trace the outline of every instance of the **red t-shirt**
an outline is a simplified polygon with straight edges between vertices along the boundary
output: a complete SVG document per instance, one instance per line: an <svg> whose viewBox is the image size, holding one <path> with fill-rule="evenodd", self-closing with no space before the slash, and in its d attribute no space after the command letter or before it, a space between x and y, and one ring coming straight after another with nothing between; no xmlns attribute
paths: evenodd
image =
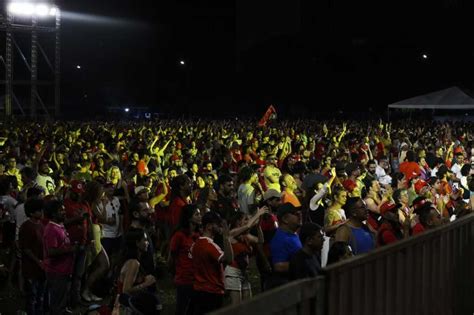
<svg viewBox="0 0 474 315"><path fill-rule="evenodd" d="M210 293L223 295L225 291L224 284L224 272L223 267L220 261L224 254L220 247L212 241L214 240L207 237L199 237L191 248L191 253L194 270L194 279L195 277L193 288L196 291L201 291Z"/></svg>
<svg viewBox="0 0 474 315"><path fill-rule="evenodd" d="M240 256L244 256L241 258L244 259L248 267L250 260L250 256L252 252L252 248L248 242L245 238L245 236L244 236L237 242L232 244L232 246L234 257ZM235 258L230 265L231 266L235 268L240 269L240 267L236 261Z"/></svg>
<svg viewBox="0 0 474 315"><path fill-rule="evenodd" d="M378 241L378 246L380 246L390 244L395 242L399 240L398 239L389 223L382 223L379 230Z"/></svg>
<svg viewBox="0 0 474 315"><path fill-rule="evenodd" d="M176 271L174 279L175 285L192 285L194 280L194 274L193 261L190 257L190 251L192 244L199 238L199 234L195 233L190 235L188 235L182 231L177 231L172 237L170 243L170 250L172 254L176 257L175 262L175 267Z"/></svg>
<svg viewBox="0 0 474 315"><path fill-rule="evenodd" d="M425 229L422 224L418 222L419 223L416 223L412 229L412 235L417 235L422 233L426 230Z"/></svg>
<svg viewBox="0 0 474 315"><path fill-rule="evenodd" d="M84 219L83 218L82 222L72 225L68 226L67 231L69 233L69 237L72 243L78 243L83 245L87 243L88 239L87 230L88 232L88 220ZM64 202L65 210L66 214L66 218L69 219L76 217L81 216L84 211L89 213L91 216L91 209L87 204L81 203L76 202L70 199L66 199Z"/></svg>
<svg viewBox="0 0 474 315"><path fill-rule="evenodd" d="M169 207L169 209L171 216L171 226L174 227L178 224L180 217L182 208L189 203L187 203L187 202L180 197L175 197L171 203Z"/></svg>
<svg viewBox="0 0 474 315"><path fill-rule="evenodd" d="M44 243L44 265L46 273L53 273L59 275L68 275L72 274L74 261L73 259L74 257L72 252L70 253L51 258L47 256L50 248L54 248L61 249L70 248L71 245L70 240L64 227L64 226L58 224L53 222L49 222L47 226L45 227L44 232L43 245Z"/></svg>

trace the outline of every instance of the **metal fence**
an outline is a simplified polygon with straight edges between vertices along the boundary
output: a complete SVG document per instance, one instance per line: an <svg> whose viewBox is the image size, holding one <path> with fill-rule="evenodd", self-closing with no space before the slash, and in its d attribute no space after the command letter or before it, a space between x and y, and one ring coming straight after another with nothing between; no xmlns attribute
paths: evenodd
<svg viewBox="0 0 474 315"><path fill-rule="evenodd" d="M325 269L325 275L316 279L308 279L294 282L260 295L236 307L228 307L214 313L219 315L236 314L315 314L319 315L396 314L423 314L430 315L441 314L445 315L474 314L474 213L452 223L396 243L333 265Z"/></svg>

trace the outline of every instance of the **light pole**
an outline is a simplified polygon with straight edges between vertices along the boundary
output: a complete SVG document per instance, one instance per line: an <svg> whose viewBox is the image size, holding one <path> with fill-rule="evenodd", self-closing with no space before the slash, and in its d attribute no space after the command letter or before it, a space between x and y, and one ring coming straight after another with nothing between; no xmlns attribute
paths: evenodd
<svg viewBox="0 0 474 315"><path fill-rule="evenodd" d="M34 120L37 116L37 104L39 103L43 108L46 114L49 115L47 108L38 92L38 83L44 84L38 81L38 56L40 52L44 55L47 63L54 75L54 114L59 116L59 108L60 96L59 92L60 82L60 43L59 39L60 19L60 12L57 6L50 0L49 3L34 3L24 0L12 0L6 4L6 14L5 23L0 28L6 32L6 60L4 61L6 69L5 88L5 115L7 119L13 117L13 112L12 105L14 100L24 116L26 114L14 93L13 88L15 84L29 84L31 88L30 91L30 103L29 114ZM30 73L30 81L14 81L13 61L14 57L13 46L16 46L24 62ZM55 49L54 66L49 60L39 42L38 37L39 32L55 33ZM26 31L31 33L31 58L29 63L23 54L14 37L15 31ZM47 27L39 25L42 21L55 18L55 23L54 27ZM31 24L23 23L26 18ZM20 21L14 21L16 17Z"/></svg>

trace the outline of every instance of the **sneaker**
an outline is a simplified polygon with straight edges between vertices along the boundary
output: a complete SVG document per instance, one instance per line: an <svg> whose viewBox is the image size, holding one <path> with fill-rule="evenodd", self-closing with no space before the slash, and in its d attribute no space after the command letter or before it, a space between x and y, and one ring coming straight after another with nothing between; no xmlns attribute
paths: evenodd
<svg viewBox="0 0 474 315"><path fill-rule="evenodd" d="M103 299L91 293L89 293L89 298L90 296L91 300L95 302L102 301Z"/></svg>
<svg viewBox="0 0 474 315"><path fill-rule="evenodd" d="M88 290L84 290L82 294L81 295L82 299L87 302L92 302L91 294L90 294Z"/></svg>

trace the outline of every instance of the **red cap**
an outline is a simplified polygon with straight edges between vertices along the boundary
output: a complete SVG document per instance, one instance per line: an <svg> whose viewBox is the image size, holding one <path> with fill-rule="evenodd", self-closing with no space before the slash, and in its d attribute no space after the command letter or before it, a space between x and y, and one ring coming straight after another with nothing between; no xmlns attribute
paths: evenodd
<svg viewBox="0 0 474 315"><path fill-rule="evenodd" d="M380 215L382 215L382 216L386 213L391 211L396 208L396 204L392 202L388 201L386 201L381 205L379 209L380 209Z"/></svg>
<svg viewBox="0 0 474 315"><path fill-rule="evenodd" d="M180 160L179 156L177 155L172 155L171 160L172 161Z"/></svg>
<svg viewBox="0 0 474 315"><path fill-rule="evenodd" d="M72 180L70 184L71 185L71 189L74 193L81 194L85 192L85 183L79 180Z"/></svg>
<svg viewBox="0 0 474 315"><path fill-rule="evenodd" d="M425 181L420 179L420 180L417 181L414 186L416 193L419 194L423 187L428 186L428 183Z"/></svg>
<svg viewBox="0 0 474 315"><path fill-rule="evenodd" d="M453 152L454 152L454 154L458 153L462 153L463 151L461 147L456 147Z"/></svg>

